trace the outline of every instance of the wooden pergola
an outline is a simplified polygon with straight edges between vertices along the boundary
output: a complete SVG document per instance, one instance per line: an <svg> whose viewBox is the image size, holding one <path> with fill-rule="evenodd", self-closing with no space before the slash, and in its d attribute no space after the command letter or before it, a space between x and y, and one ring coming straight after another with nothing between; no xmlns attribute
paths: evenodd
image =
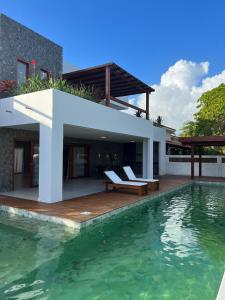
<svg viewBox="0 0 225 300"><path fill-rule="evenodd" d="M201 178L202 174L202 151L204 147L211 146L225 146L225 136L196 136L194 137L185 137L179 138L180 142L184 145L188 145L191 146L191 177L193 180L194 176L194 168L195 156L194 158L195 152L195 148L198 147L199 151L199 175Z"/></svg>
<svg viewBox="0 0 225 300"><path fill-rule="evenodd" d="M69 73L63 74L63 78L71 84L75 86L83 85L89 87L93 88L97 96L99 102L105 99L105 105L109 106L111 101L115 102L133 109L142 113L146 113L146 119L149 119L149 96L151 92L154 92L154 89L126 71L115 63L109 63L101 65L76 71ZM116 98L119 97L132 95L146 93L146 109L143 109Z"/></svg>

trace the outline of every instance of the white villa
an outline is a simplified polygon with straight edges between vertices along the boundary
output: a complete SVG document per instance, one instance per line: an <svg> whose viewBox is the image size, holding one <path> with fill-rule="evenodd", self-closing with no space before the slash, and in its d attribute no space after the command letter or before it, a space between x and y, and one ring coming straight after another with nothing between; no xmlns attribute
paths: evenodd
<svg viewBox="0 0 225 300"><path fill-rule="evenodd" d="M131 165L135 172L143 176L151 178L165 174L166 128L155 126L149 118L151 107L150 95L153 89L114 63L107 64L82 70L76 70L63 75L62 51L61 47L3 15L0 15L1 45L0 55L4 57L3 63L0 67L0 80L17 80L19 84L31 76L38 73L44 78L50 74L54 76L61 74L65 80L72 84L82 84L95 87L98 92L97 102L88 100L57 90L52 89L11 97L3 97L0 102L0 135L1 139L0 162L0 192L18 197L31 199L49 203L57 202L83 194L82 187L92 193L103 189L103 170L113 169L120 173L123 165ZM142 109L129 104L127 96L146 92L146 108ZM143 118L122 112L129 107L143 114ZM13 53L6 53L7 49ZM70 66L66 64L67 71Z"/></svg>

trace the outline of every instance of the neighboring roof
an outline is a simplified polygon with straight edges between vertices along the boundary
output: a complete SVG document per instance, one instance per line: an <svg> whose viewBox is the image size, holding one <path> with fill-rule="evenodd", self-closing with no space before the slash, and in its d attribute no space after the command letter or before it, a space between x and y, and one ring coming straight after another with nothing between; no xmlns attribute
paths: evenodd
<svg viewBox="0 0 225 300"><path fill-rule="evenodd" d="M164 127L167 131L175 133L176 131L176 129L168 127L163 125L162 127Z"/></svg>
<svg viewBox="0 0 225 300"><path fill-rule="evenodd" d="M167 140L166 143L166 144L181 148L190 149L190 145L184 145L178 142L172 141Z"/></svg>
<svg viewBox="0 0 225 300"><path fill-rule="evenodd" d="M175 129L167 126L160 124L162 125L158 125L157 122L154 122L154 125L160 127L165 128L167 131L174 132L177 130Z"/></svg>
<svg viewBox="0 0 225 300"><path fill-rule="evenodd" d="M179 141L183 144L188 145L192 145L209 146L225 146L225 136L197 136L193 137L183 137L179 138Z"/></svg>
<svg viewBox="0 0 225 300"><path fill-rule="evenodd" d="M154 89L123 69L123 68L112 62L113 63L109 63L97 66L68 73L63 74L63 79L67 80L70 84L77 85L82 84L88 86L92 86L97 89L100 93L103 100L105 97L105 69L108 65L110 68L110 79L111 77L110 86L110 95L114 97L118 97L131 95L145 93L147 90L153 93Z"/></svg>

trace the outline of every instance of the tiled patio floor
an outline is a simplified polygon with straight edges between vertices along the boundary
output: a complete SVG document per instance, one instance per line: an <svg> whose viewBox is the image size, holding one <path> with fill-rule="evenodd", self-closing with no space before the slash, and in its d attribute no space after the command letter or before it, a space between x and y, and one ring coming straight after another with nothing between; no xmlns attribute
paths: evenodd
<svg viewBox="0 0 225 300"><path fill-rule="evenodd" d="M96 179L92 178L80 178L78 179L72 179L68 180L63 183L63 200L67 200L72 198L76 198L104 191L104 189L103 180ZM3 193L2 195L30 200L38 201L38 187L34 187L36 188L27 188L17 189L13 191Z"/></svg>
<svg viewBox="0 0 225 300"><path fill-rule="evenodd" d="M100 216L143 199L143 197L133 194L118 192L103 192L85 196L79 198L67 200L52 204L48 204L30 200L14 198L15 197L0 196L0 206L2 205L33 212L45 215L71 220L77 223L81 223ZM190 177L178 176L165 176L160 178L160 191L149 192L149 197L169 190L182 185L191 181ZM215 178L206 178L202 177L201 180L225 182L225 179Z"/></svg>

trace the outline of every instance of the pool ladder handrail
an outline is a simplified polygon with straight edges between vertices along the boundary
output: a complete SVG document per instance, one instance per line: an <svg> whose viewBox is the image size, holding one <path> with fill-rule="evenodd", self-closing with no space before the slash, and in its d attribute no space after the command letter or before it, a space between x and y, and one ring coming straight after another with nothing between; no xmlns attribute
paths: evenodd
<svg viewBox="0 0 225 300"><path fill-rule="evenodd" d="M225 272L224 272L222 280L220 286L217 296L216 300L225 300Z"/></svg>

